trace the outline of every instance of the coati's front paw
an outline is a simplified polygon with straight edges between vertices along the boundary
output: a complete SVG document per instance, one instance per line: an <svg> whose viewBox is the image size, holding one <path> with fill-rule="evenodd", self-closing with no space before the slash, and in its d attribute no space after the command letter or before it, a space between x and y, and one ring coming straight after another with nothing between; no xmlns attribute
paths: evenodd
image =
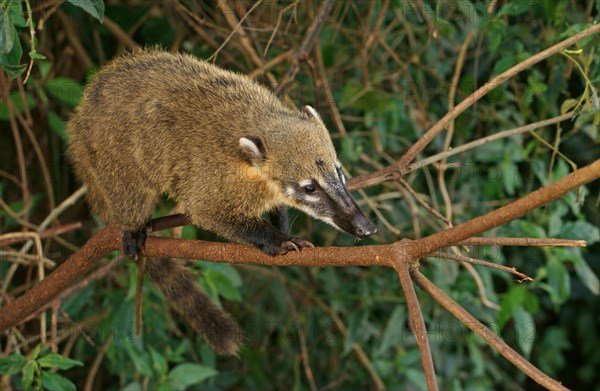
<svg viewBox="0 0 600 391"><path fill-rule="evenodd" d="M146 239L151 231L151 224L147 223L142 229L136 231L124 230L123 233L123 249L126 255L132 258L136 261L138 260L142 250L144 248Z"/></svg>
<svg viewBox="0 0 600 391"><path fill-rule="evenodd" d="M285 254L290 251L294 251L299 252L301 248L310 248L315 246L313 244L301 238L294 237L281 243L278 250L277 255L281 255Z"/></svg>

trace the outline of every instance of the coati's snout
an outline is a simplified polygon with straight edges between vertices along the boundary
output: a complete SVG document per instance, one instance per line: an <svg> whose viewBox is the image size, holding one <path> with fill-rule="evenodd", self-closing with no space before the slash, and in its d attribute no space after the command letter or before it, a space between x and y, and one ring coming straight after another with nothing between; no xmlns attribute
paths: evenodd
<svg viewBox="0 0 600 391"><path fill-rule="evenodd" d="M338 203L330 206L333 213L331 217L331 222L333 226L342 230L359 238L364 238L372 235L377 232L377 227L365 216L356 203L344 184L343 187L343 193L338 195L337 199L332 197L332 201L337 201ZM322 220L328 222L326 218Z"/></svg>
<svg viewBox="0 0 600 391"><path fill-rule="evenodd" d="M283 192L294 201L289 204L316 218L330 224L334 227L360 238L367 237L376 233L378 228L363 214L347 188L345 178L342 172L340 163L336 161L332 172L327 170L327 166L322 160L318 160L314 163L318 169L318 174L315 178L303 180L288 185Z"/></svg>
<svg viewBox="0 0 600 391"><path fill-rule="evenodd" d="M359 238L369 237L377 232L377 227L363 214L361 210L357 208L358 213L351 221L349 226L343 227L346 225L340 221L338 225L345 231Z"/></svg>

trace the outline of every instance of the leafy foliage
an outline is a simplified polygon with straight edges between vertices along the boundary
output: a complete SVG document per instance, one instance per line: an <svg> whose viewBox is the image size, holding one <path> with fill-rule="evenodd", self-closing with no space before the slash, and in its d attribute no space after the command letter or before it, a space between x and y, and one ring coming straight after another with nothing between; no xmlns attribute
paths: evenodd
<svg viewBox="0 0 600 391"><path fill-rule="evenodd" d="M75 385L68 378L51 371L54 369L67 370L77 366L82 366L84 363L62 356L62 355L45 351L40 351L41 345L37 345L33 350L29 360L20 354L16 353L5 357L0 357L0 374L7 375L12 375L21 373L22 377L18 378L20 383L17 388L27 390L76 390Z"/></svg>
<svg viewBox="0 0 600 391"><path fill-rule="evenodd" d="M2 336L4 357L0 357L0 373L18 389L82 389L96 359L101 366L93 384L97 389L308 389L308 372L319 388L373 388L372 367L389 389L426 388L415 337L407 324L407 311L396 276L386 270L357 268L271 269L199 262L189 263L203 288L239 321L247 337L239 358L218 357L172 312L159 291L146 281L143 290L143 335L134 335L134 305L137 268L129 262L115 262L107 276L92 281L60 302L57 340L48 341L65 354L55 354L30 339ZM411 2L392 1L386 11L382 2L340 1L318 37L326 81L319 74L320 62L313 53L286 94L292 104L313 104L325 118L344 166L353 177L395 161L421 134L447 112L453 86L457 105L492 77L591 24L600 11L600 2L506 0L498 2L422 2L422 10ZM39 4L33 14L28 0L0 0L0 94L0 194L6 205L0 208L0 231L18 231L40 223L55 207L51 195L61 202L78 188L65 157L65 123L81 98L85 84L99 67L135 43L141 46L157 45L208 59L223 44L215 60L219 65L248 74L259 68L216 2L130 2L83 0ZM429 258L421 263L424 274L544 371L575 389L597 389L600 341L599 330L600 216L596 199L600 190L598 181L491 233L495 236L585 239L589 248L475 247L468 255L514 267L534 278L534 282L516 283L511 276L486 268L476 267L484 294L471 274L455 263ZM596 35L503 83L454 121L453 147L505 130L573 111L575 120L491 142L448 159L446 167L426 166L405 178L418 196L443 214L451 210L455 225L487 212L547 184L600 157L599 41ZM441 388L458 389L532 388L531 382L424 294L419 294ZM284 54L300 44L321 2L261 2L240 24L265 65L255 78L267 85L282 78L290 65ZM388 243L404 237L421 237L443 229L443 224L417 205L413 207L398 188L387 183L356 194L362 208L378 220L380 234L359 244ZM83 221L82 229L45 242L45 256L60 263L92 234L97 224L80 200L60 217L62 223ZM293 215L292 231L318 245L357 245L354 240L300 214ZM0 274L8 297L19 295L33 284L32 265L19 266L13 278L9 262L0 262ZM461 45L474 31L458 80L452 82ZM226 1L239 22L255 3ZM218 240L213 234L185 226L181 237ZM432 141L424 154L431 156L444 150L444 134ZM40 335L36 322L29 322L19 333L28 337ZM154 216L170 214L175 204L166 199ZM446 206L437 168L444 170L443 184L451 203ZM340 110L343 131L331 112ZM481 301L483 293L498 309Z"/></svg>

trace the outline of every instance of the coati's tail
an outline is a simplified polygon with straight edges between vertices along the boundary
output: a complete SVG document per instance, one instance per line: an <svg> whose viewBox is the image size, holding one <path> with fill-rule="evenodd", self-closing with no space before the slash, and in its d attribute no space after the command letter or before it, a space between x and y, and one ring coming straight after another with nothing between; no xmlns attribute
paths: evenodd
<svg viewBox="0 0 600 391"><path fill-rule="evenodd" d="M241 343L242 337L240 328L230 315L221 310L201 288L195 279L191 271L169 258L155 258L147 257L146 262L146 272L150 279L163 293L177 311L208 343L214 350L222 354L237 355Z"/></svg>

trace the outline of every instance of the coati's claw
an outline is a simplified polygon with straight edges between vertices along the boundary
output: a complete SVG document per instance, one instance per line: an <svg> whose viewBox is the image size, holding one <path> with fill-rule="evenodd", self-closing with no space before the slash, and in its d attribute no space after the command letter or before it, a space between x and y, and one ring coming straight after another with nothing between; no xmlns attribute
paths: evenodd
<svg viewBox="0 0 600 391"><path fill-rule="evenodd" d="M300 248L314 247L313 244L303 239L294 237L289 240L284 241L280 246L279 255L283 255L290 251L295 250L293 251L300 252Z"/></svg>
<svg viewBox="0 0 600 391"><path fill-rule="evenodd" d="M279 254L281 255L285 254L290 251L295 250L293 251L299 252L299 248L298 247L293 241L289 240L286 240L288 241L284 241L280 246L280 249Z"/></svg>
<svg viewBox="0 0 600 391"><path fill-rule="evenodd" d="M308 241L301 238L294 237L294 238L290 239L300 248L314 248L314 245Z"/></svg>
<svg viewBox="0 0 600 391"><path fill-rule="evenodd" d="M145 247L145 242L151 231L151 223L147 222L144 227L139 230L135 231L125 230L123 232L123 248L126 255L132 258L136 261L138 260L144 247Z"/></svg>

